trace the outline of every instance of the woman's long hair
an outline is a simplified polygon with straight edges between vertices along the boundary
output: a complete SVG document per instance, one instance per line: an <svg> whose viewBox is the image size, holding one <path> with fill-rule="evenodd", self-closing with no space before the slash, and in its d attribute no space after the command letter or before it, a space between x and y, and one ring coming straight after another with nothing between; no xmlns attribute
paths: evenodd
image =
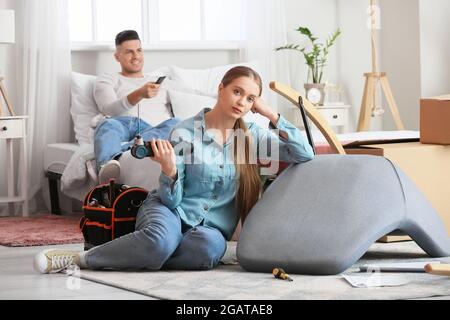
<svg viewBox="0 0 450 320"><path fill-rule="evenodd" d="M235 132L238 131L238 135L234 134L234 161L237 173L239 177L239 184L236 195L236 204L242 222L243 224L249 212L258 200L262 190L262 185L257 164L258 163L250 163L252 148L252 138L244 121L241 118L236 121L234 128ZM226 73L221 81L224 87L231 83L234 80L241 77L247 77L252 79L256 82L260 89L259 96L262 94L262 82L259 74L249 67L239 66L231 69ZM239 134L243 132L244 134L244 148L238 142Z"/></svg>

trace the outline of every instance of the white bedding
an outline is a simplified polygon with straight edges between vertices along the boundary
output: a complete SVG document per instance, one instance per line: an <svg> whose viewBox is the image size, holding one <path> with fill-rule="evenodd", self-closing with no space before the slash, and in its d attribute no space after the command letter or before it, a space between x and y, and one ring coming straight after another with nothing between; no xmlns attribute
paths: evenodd
<svg viewBox="0 0 450 320"><path fill-rule="evenodd" d="M96 185L98 180L95 168L94 150L93 145L88 144L84 144L79 146L67 165L61 177L61 189L63 193L72 198L83 201L86 194ZM130 151L126 151L119 160L121 164L121 176L118 182L132 186L136 186L151 190L157 188L160 172L160 168L159 164L147 158L139 159L132 157Z"/></svg>
<svg viewBox="0 0 450 320"><path fill-rule="evenodd" d="M87 192L97 184L97 176L95 166L94 147L90 144L82 144L72 156L70 160L67 164L63 172L61 179L61 191L68 196L82 201Z"/></svg>

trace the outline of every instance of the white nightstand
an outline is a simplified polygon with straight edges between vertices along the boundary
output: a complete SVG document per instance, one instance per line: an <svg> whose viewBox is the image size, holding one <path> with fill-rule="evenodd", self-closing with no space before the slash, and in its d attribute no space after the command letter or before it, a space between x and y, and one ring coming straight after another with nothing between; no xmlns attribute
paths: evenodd
<svg viewBox="0 0 450 320"><path fill-rule="evenodd" d="M325 105L316 107L320 112L327 122L334 130L337 129L336 133L344 133L349 132L349 113L350 105ZM294 124L299 127L303 128L303 123L299 109L295 106L294 115ZM310 120L311 130L318 130Z"/></svg>
<svg viewBox="0 0 450 320"><path fill-rule="evenodd" d="M6 139L6 153L1 152L6 156L6 165L5 165L7 177L7 186L8 192L7 197L0 197L0 203L8 203L10 214L14 213L14 203L18 202L22 202L22 216L26 217L29 215L28 204L28 197L27 193L28 183L27 156L26 137L26 121L29 116L13 116L9 117L0 117L0 139ZM19 178L21 182L19 195L15 195L14 168L15 160L14 162L13 143L13 139L20 139L20 145L22 156L22 161L18 164L20 168L19 173Z"/></svg>

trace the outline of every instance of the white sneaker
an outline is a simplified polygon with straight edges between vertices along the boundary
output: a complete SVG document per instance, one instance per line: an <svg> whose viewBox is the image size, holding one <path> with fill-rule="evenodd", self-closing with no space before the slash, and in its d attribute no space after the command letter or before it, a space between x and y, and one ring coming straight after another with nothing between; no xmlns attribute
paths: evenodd
<svg viewBox="0 0 450 320"><path fill-rule="evenodd" d="M79 252L70 250L54 249L49 249L39 252L34 258L34 269L41 273L56 273L61 271L69 267L69 266L76 265L80 266L80 259Z"/></svg>
<svg viewBox="0 0 450 320"><path fill-rule="evenodd" d="M101 166L98 176L99 184L108 184L110 179L115 179L117 183L120 176L120 162L116 160L109 160L105 165Z"/></svg>

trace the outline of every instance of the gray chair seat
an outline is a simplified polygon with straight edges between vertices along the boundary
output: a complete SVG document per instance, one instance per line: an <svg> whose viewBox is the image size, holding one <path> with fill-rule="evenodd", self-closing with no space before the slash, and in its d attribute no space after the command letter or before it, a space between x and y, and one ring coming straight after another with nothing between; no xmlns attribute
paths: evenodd
<svg viewBox="0 0 450 320"><path fill-rule="evenodd" d="M450 241L441 219L429 202L411 180L395 165L383 157L364 155L321 155L309 162L290 166L272 183L251 211L242 229L237 247L237 257L242 267L248 271L269 272L275 267L285 268L289 273L308 274L337 274L347 269L359 259L377 239L395 230L400 230L408 235L426 252L433 257L450 256Z"/></svg>

